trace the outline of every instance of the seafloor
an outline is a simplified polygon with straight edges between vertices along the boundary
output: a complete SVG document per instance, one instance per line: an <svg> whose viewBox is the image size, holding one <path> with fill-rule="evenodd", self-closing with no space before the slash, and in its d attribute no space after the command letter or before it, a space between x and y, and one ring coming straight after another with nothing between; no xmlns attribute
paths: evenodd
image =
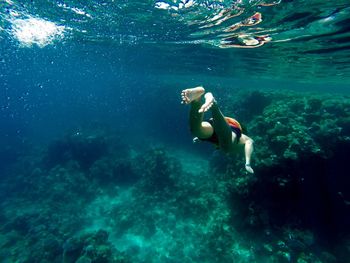
<svg viewBox="0 0 350 263"><path fill-rule="evenodd" d="M253 263L296 262L300 263L349 262L350 252L350 180L347 170L350 151L350 97L300 93L259 92L255 91L226 98L222 102L223 112L230 112L249 128L248 133L255 139L254 175L246 174L242 156L228 157L216 151L210 156L191 153L161 145L156 145L143 149L129 143L108 129L98 128L82 130L78 133L69 133L45 146L34 146L29 143L25 148L18 149L9 145L0 150L2 155L7 157L6 165L2 165L0 220L0 262L62 262L66 263L109 262L245 262Z"/></svg>

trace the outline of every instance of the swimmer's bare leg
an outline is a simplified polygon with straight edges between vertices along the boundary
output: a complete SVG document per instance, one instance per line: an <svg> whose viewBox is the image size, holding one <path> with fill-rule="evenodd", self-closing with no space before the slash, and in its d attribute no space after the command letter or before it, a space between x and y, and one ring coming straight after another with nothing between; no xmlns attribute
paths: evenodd
<svg viewBox="0 0 350 263"><path fill-rule="evenodd" d="M218 137L219 145L222 150L226 152L229 152L231 148L234 134L225 119L217 104L217 103L212 94L208 92L208 93L205 94L205 102L202 107L201 109L205 111L211 109L213 119L213 123L214 129Z"/></svg>
<svg viewBox="0 0 350 263"><path fill-rule="evenodd" d="M198 111L202 108L201 98L205 91L203 87L195 87L197 88L187 89L182 91L181 95L182 99L182 103L189 104L191 105L189 120L190 128L192 135L203 139L208 138L213 134L213 127L207 122L203 122L204 112Z"/></svg>
<svg viewBox="0 0 350 263"><path fill-rule="evenodd" d="M242 134L240 138L239 143L240 145L244 145L245 161L245 167L246 171L250 173L254 173L254 171L252 167L251 166L251 158L253 151L254 147L253 146L254 141L251 138L244 134Z"/></svg>

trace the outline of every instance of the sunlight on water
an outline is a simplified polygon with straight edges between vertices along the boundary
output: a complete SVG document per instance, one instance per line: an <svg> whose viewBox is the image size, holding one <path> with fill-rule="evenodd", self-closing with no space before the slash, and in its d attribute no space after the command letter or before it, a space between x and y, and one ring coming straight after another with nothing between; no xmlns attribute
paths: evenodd
<svg viewBox="0 0 350 263"><path fill-rule="evenodd" d="M350 9L348 1L342 0L330 3L318 0L237 0L227 1L223 0L211 1L203 0L105 1L99 2L88 0L83 2L71 0L67 1L21 2L17 0L0 1L0 38L9 38L22 47L38 46L43 47L57 43L64 38L64 44L85 43L100 43L104 45L112 45L119 49L131 48L138 52L145 50L153 57L161 57L156 62L157 66L154 71L167 68L168 62L173 61L175 67L182 68L186 71L193 70L203 70L202 64L210 61L211 72L222 72L223 67L226 75L240 77L247 73L266 78L307 78L350 79L350 54L349 29ZM211 61L205 58L208 54L215 60ZM186 53L188 49L196 52ZM227 60L223 65L221 60ZM293 71L289 70L293 64Z"/></svg>
<svg viewBox="0 0 350 263"><path fill-rule="evenodd" d="M32 17L25 19L16 19L13 21L12 32L15 38L19 41L21 45L29 47L35 44L41 48L53 43L57 39L63 38L64 34L65 28L64 26L59 26L52 22Z"/></svg>
<svg viewBox="0 0 350 263"><path fill-rule="evenodd" d="M91 15L87 13L83 10L79 8L74 7L70 7L66 4L60 4L59 2L58 6L63 8L64 9L69 10L75 13L76 14L85 16L89 18L93 18L92 17Z"/></svg>

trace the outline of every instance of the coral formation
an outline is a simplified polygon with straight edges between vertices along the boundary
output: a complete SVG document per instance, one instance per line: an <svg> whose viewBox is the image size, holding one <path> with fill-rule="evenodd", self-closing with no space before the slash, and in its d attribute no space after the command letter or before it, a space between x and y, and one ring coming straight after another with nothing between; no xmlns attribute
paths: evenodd
<svg viewBox="0 0 350 263"><path fill-rule="evenodd" d="M349 223L350 213L346 202L350 197L350 193L345 186L349 186L350 181L346 175L346 161L350 153L350 144L347 121L350 115L350 98L343 96L285 92L253 92L249 94L241 94L234 108L238 109L247 105L252 101L269 101L262 110L259 104L259 113L241 116L250 118L245 120L249 128L249 134L255 139L255 176L245 176L237 167L233 168L232 161L222 160L219 165L212 161L212 166L221 168L221 172L232 178L232 201L239 199L242 205L241 213L255 219L244 222L246 226L251 226L256 229L264 229L271 225L281 227L288 224L310 229L322 240L337 240L344 237L344 232L349 233L350 227ZM224 112L228 111L229 107L225 107ZM242 184L244 188L236 187ZM251 98L256 95L256 99Z"/></svg>
<svg viewBox="0 0 350 263"><path fill-rule="evenodd" d="M223 103L223 112L230 112L230 108L236 110L238 120L242 119L249 128L249 135L255 139L254 167L255 174L245 174L243 156L227 156L218 152L203 160L202 156L193 157L165 146L157 145L141 150L134 145L125 146L117 136L103 132L82 131L67 135L47 146L38 147L16 157L15 165L8 171L11 175L1 179L0 185L3 201L0 205L0 257L8 262L120 263L125 262L257 262L310 262L314 263L343 262L349 255L350 219L349 208L350 196L346 165L350 151L349 131L350 103L347 97L308 94L268 92L253 92L248 94L242 94L234 103L228 96ZM208 162L208 169L200 165Z"/></svg>

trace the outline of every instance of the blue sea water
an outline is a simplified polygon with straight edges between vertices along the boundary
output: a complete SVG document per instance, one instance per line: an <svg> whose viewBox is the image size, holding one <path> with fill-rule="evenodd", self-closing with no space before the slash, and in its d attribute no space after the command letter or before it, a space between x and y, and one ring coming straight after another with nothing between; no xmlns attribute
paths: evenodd
<svg viewBox="0 0 350 263"><path fill-rule="evenodd" d="M342 219L349 219L349 190L337 191L344 213L339 214L344 225L344 233L335 237L343 242L334 247L326 233L318 240L318 227L313 228L308 224L292 225L299 221L254 225L251 229L243 222L272 218L268 210L257 219L247 214L241 216L242 232L239 225L231 222L237 216L230 205L221 204L227 197L220 184L215 191L204 182L215 184L215 173L206 166L215 166L215 149L203 146L193 146L188 127L188 107L180 104L181 89L202 85L216 95L218 101L224 103L225 110L240 111L229 104L242 92L279 92L283 94L297 93L307 98L306 92L337 99L348 106L350 78L350 5L348 1L258 0L213 1L195 0L51 1L0 0L0 146L1 197L0 262L129 262L124 257L133 262L349 262L350 224ZM147 183L152 178L165 188L173 184L182 185L184 192L167 195L167 204L152 196L160 191ZM108 173L114 169L125 177L142 178L141 183L126 188ZM327 213L340 212L327 202L338 197L323 198L324 191L315 202L328 207ZM170 203L176 197L195 201L195 211L187 211L189 205L185 201ZM255 227L268 234L269 241L253 235ZM184 172L180 174L171 158L177 158ZM230 181L220 176L220 183L230 190ZM117 169L111 163L114 158L126 167ZM105 145L113 145L112 153L103 155ZM245 237L235 243L227 244L239 236ZM54 216L50 206L60 207ZM143 210L149 210L144 216L135 214ZM339 173L329 170L327 178ZM152 208L138 199L146 198ZM177 210L166 210L163 206L176 207ZM330 167L339 167L332 158ZM350 116L340 116L345 124ZM174 177L179 177L180 182L174 183ZM204 190L201 194L193 185ZM276 168L269 173L282 172ZM168 178L164 183L159 175ZM341 181L349 187L349 180ZM250 211L255 209L252 199ZM346 173L341 165L340 174ZM144 193L134 193L143 188ZM58 196L50 196L56 190ZM349 157L340 160L346 163ZM119 141L115 147L115 136Z"/></svg>

